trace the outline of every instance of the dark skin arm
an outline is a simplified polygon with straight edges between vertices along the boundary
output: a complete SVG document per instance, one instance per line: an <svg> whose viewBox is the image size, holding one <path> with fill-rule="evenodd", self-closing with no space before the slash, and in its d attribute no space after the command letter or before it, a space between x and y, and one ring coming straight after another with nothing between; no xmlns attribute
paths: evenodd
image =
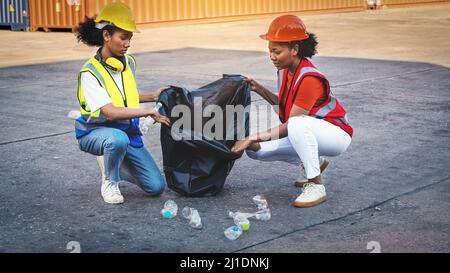
<svg viewBox="0 0 450 273"><path fill-rule="evenodd" d="M251 135L244 139L236 142L231 151L237 154L242 154L246 148L256 151L260 149L260 142L268 141L282 138L288 135L288 121L284 123L268 130L269 131L261 132ZM309 115L309 110L293 105L290 113L290 117L305 115Z"/></svg>
<svg viewBox="0 0 450 273"><path fill-rule="evenodd" d="M159 93L157 92L153 93L149 93L141 94L139 95L139 99L140 103L153 102L157 101L158 97L159 97Z"/></svg>
<svg viewBox="0 0 450 273"><path fill-rule="evenodd" d="M258 94L266 100L269 104L274 105L278 105L278 96L263 86L253 79L249 78L247 78L246 81L247 82L250 84L252 91L256 92Z"/></svg>
<svg viewBox="0 0 450 273"><path fill-rule="evenodd" d="M267 141L285 137L288 135L287 127L289 120L287 122L282 124L267 131L262 133L258 133L254 135L250 136L243 140L237 141L233 147L232 152L239 154L243 153L245 149L249 149L254 151L258 151L261 147L259 143L265 141ZM303 108L297 107L299 106L294 105L291 111L290 117L305 115L309 115L309 111ZM308 180L317 184L321 184L321 177L320 175L314 178ZM275 137L269 140L268 137ZM279 132L279 135L276 133Z"/></svg>
<svg viewBox="0 0 450 273"><path fill-rule="evenodd" d="M156 102L158 99L161 93L162 92L170 87L162 87L157 91L153 93L151 93L139 94L139 99L140 103L152 102Z"/></svg>
<svg viewBox="0 0 450 273"><path fill-rule="evenodd" d="M109 103L100 109L102 113L107 119L111 121L118 120L124 120L141 117L146 117L151 116L156 122L164 124L170 127L170 119L166 117L161 115L157 112L152 109L134 108L130 108L116 107Z"/></svg>
<svg viewBox="0 0 450 273"><path fill-rule="evenodd" d="M245 149L249 149L254 151L258 151L261 147L259 143L265 141L267 141L285 137L288 135L287 127L289 120L287 122L282 124L267 131L262 133L258 133L247 138L236 142L232 149L232 152L239 154L243 153ZM291 111L290 117L305 115L309 115L309 111L303 108L297 107L299 106L294 105ZM314 178L308 180L317 184L321 184L321 177L320 175ZM269 140L268 137L275 137ZM279 132L279 135L276 133Z"/></svg>

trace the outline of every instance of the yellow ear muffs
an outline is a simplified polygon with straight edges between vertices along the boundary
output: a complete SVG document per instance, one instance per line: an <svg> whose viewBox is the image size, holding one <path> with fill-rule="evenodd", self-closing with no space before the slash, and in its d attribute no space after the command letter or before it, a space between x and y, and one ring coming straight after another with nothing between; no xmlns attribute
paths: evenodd
<svg viewBox="0 0 450 273"><path fill-rule="evenodd" d="M118 73L120 73L124 71L124 65L121 61L116 58L112 57L109 57L105 62L106 66L110 69Z"/></svg>

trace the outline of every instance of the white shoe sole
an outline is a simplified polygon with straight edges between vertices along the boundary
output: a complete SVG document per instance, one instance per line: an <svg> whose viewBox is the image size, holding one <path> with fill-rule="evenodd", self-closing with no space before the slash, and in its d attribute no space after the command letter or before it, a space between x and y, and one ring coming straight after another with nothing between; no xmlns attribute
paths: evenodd
<svg viewBox="0 0 450 273"><path fill-rule="evenodd" d="M109 204L120 204L124 203L124 199L118 200L108 200L108 199L103 197L104 202L105 202Z"/></svg>
<svg viewBox="0 0 450 273"><path fill-rule="evenodd" d="M317 200L311 202L307 202L295 201L294 204L295 207L310 207L315 206L324 202L328 199L327 198L325 195L324 197L322 197Z"/></svg>

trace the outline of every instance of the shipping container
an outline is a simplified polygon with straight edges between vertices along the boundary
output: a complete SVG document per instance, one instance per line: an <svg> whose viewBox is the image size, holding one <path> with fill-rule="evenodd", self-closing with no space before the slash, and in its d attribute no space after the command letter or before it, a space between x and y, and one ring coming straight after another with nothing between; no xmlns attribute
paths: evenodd
<svg viewBox="0 0 450 273"><path fill-rule="evenodd" d="M62 0L29 0L30 22L30 30L35 31L41 28L45 31L52 29L70 29L74 30L80 21L84 20L86 8L86 0L80 0L79 4L73 5L69 4L70 1Z"/></svg>
<svg viewBox="0 0 450 273"><path fill-rule="evenodd" d="M133 10L138 24L144 24L165 22L191 20L196 20L245 16L259 15L290 12L296 12L347 9L360 10L364 9L368 6L364 0L342 0L338 1L328 0L123 0L119 1L109 0L91 0L87 2L87 16L93 16L99 13L102 7L113 2L123 2L129 5Z"/></svg>
<svg viewBox="0 0 450 273"><path fill-rule="evenodd" d="M243 18L256 15L263 15L293 12L298 12L363 10L367 8L367 0L249 0L81 0L79 5L68 5L66 0L29 0L30 12L30 30L56 28L74 29L85 16L92 17L99 13L104 6L113 2L124 2L131 7L135 15L137 24L146 24L194 20L206 20L211 19L226 20L232 18ZM392 5L418 3L441 2L450 2L450 0L382 0L382 5Z"/></svg>
<svg viewBox="0 0 450 273"><path fill-rule="evenodd" d="M1 0L0 5L0 25L7 26L11 27L11 30L16 31L22 30L27 31L29 30L29 9L27 0Z"/></svg>
<svg viewBox="0 0 450 273"><path fill-rule="evenodd" d="M388 5L386 6L393 5L400 5L417 4L431 3L446 2L450 2L450 0L382 0L381 3L383 5Z"/></svg>

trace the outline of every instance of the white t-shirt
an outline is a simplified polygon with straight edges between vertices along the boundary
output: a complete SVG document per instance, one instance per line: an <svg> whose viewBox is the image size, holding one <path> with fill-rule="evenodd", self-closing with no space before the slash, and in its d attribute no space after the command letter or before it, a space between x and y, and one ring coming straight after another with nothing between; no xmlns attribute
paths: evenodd
<svg viewBox="0 0 450 273"><path fill-rule="evenodd" d="M95 112L102 107L113 102L109 96L108 92L101 86L96 77L89 72L83 72L81 76L81 85L83 89L83 93L87 103L92 113ZM124 97L124 94L122 80L122 73L115 73L111 71L108 71L117 85L123 97Z"/></svg>

